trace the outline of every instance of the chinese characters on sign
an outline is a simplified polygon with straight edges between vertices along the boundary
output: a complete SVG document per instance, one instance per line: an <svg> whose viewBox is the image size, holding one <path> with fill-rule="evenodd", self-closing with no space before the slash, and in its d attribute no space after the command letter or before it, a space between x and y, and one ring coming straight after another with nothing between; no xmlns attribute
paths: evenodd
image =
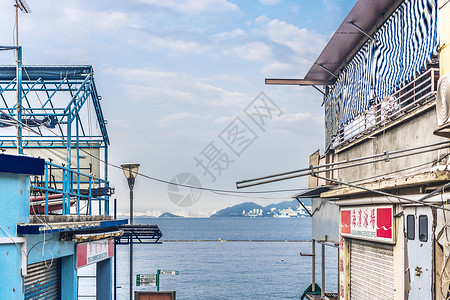
<svg viewBox="0 0 450 300"><path fill-rule="evenodd" d="M282 110L269 98L263 93L261 93L244 109L245 119L238 116L218 135L219 140L213 140L202 150L194 158L197 167L201 169L204 176L207 176L213 183L243 154L246 149L256 141L259 137L256 131L259 130L265 132L267 124L272 120L282 115Z"/></svg>
<svg viewBox="0 0 450 300"><path fill-rule="evenodd" d="M90 264L98 262L111 257L114 255L114 239L101 239L103 240L92 241L84 243L77 244L77 256L76 267L78 268Z"/></svg>
<svg viewBox="0 0 450 300"><path fill-rule="evenodd" d="M393 214L392 207L386 206L359 206L361 207L341 208L341 218L340 222L342 236L350 236L362 238L377 239L375 240L393 242Z"/></svg>

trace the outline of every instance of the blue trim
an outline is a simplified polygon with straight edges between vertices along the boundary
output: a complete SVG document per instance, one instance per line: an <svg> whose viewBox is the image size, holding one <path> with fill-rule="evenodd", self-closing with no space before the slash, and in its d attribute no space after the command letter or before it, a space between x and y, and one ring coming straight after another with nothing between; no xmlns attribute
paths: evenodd
<svg viewBox="0 0 450 300"><path fill-rule="evenodd" d="M0 172L27 175L44 175L44 164L45 160L43 159L24 156L19 156L4 154L0 154Z"/></svg>
<svg viewBox="0 0 450 300"><path fill-rule="evenodd" d="M92 223L92 225L88 225L78 226L75 221L72 228L57 228L53 229L43 230L47 226L44 224L17 224L17 234L21 235L28 234L41 234L45 233L58 232L65 232L82 230L89 229L93 229L113 227L121 225L128 224L128 219L122 219L120 220L116 220L100 221L100 225L95 225L99 222L94 221L84 222L82 223ZM55 225L57 224L52 224Z"/></svg>

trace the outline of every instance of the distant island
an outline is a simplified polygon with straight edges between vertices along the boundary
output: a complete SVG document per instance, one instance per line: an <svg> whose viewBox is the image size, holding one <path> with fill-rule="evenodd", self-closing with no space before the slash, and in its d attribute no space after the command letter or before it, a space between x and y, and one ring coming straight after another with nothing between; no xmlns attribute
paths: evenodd
<svg viewBox="0 0 450 300"><path fill-rule="evenodd" d="M165 212L158 217L159 218L180 218L182 217L168 212Z"/></svg>
<svg viewBox="0 0 450 300"><path fill-rule="evenodd" d="M216 217L276 217L280 218L295 217L305 217L310 216L300 205L296 199L291 201L286 201L276 204L272 204L265 206L265 207L252 202L247 202L223 209L210 216L213 218ZM308 209L311 210L311 204L309 199L305 199L305 204Z"/></svg>

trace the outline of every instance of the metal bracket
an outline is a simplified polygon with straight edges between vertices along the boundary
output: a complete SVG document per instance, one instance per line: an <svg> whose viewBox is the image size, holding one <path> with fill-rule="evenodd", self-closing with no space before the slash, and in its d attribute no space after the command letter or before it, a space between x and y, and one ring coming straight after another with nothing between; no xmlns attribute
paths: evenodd
<svg viewBox="0 0 450 300"><path fill-rule="evenodd" d="M386 155L385 162L389 162L390 160L389 156L389 152L388 151L384 151L385 157Z"/></svg>
<svg viewBox="0 0 450 300"><path fill-rule="evenodd" d="M355 27L356 29L367 37L373 42L375 42L375 39L367 33L353 22L349 22L349 24Z"/></svg>
<svg viewBox="0 0 450 300"><path fill-rule="evenodd" d="M332 72L324 66L322 64L318 64L318 66L325 70L327 72L331 75L337 79L338 79L338 76L337 76Z"/></svg>
<svg viewBox="0 0 450 300"><path fill-rule="evenodd" d="M311 173L310 175L314 177L316 176L316 174L314 170L314 166L312 165L310 165L310 169Z"/></svg>

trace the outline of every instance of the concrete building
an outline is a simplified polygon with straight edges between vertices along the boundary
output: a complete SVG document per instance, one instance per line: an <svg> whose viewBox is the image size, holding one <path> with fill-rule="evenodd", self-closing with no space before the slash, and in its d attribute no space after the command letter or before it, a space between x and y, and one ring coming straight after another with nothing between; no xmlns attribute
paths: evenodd
<svg viewBox="0 0 450 300"><path fill-rule="evenodd" d="M345 19L304 79L334 81L325 88L326 140L326 152L312 164L326 167L311 170L318 186L328 185L331 189L320 194L321 201L336 204L339 209L339 299L447 299L449 294L449 247L447 219L449 194L445 191L450 179L448 166L449 142L448 138L450 93L450 49L446 48L450 40L450 6L447 1L425 0L383 1L366 1L360 0ZM357 35L342 35L341 32L355 32ZM335 236L336 231L328 231L328 236ZM326 228L322 222L317 228Z"/></svg>
<svg viewBox="0 0 450 300"><path fill-rule="evenodd" d="M339 274L337 295L328 295L344 299L448 299L450 292L450 244L449 219L450 180L449 155L450 140L450 4L448 0L359 0L341 24L309 71L303 79L266 79L266 83L323 86L326 136L324 153L315 152L309 159L310 167L298 172L298 176L309 175L309 192L293 196L299 200L303 197L313 197L313 239L336 248L339 253ZM285 180L279 176L275 178L265 177L265 181ZM321 296L306 296L311 299L328 297L323 291ZM322 286L327 282L322 276Z"/></svg>

